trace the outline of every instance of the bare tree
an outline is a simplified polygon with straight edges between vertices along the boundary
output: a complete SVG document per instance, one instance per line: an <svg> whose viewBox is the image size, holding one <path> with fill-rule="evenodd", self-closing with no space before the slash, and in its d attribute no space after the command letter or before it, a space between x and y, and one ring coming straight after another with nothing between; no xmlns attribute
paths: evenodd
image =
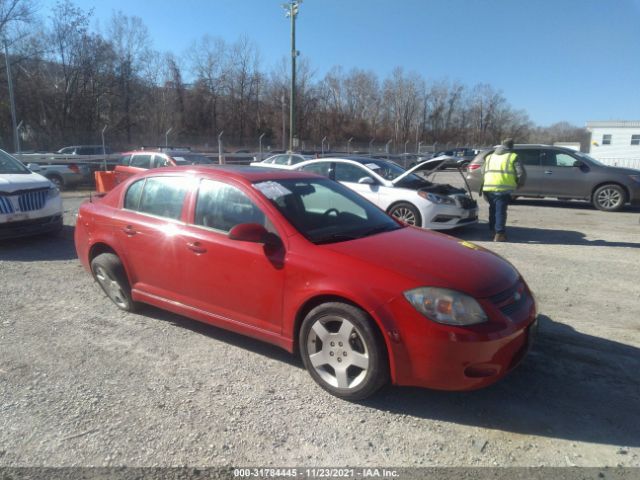
<svg viewBox="0 0 640 480"><path fill-rule="evenodd" d="M0 41L6 41L10 44L16 32L20 27L30 23L34 20L35 12L35 5L32 0L0 0Z"/></svg>
<svg viewBox="0 0 640 480"><path fill-rule="evenodd" d="M136 108L135 96L132 91L137 77L141 72L141 66L148 62L151 54L150 42L148 31L141 18L134 16L130 17L119 11L113 14L108 29L108 37L112 45L116 58L116 76L118 80L118 96L121 103L120 115L113 119L114 128L123 128L126 133L127 142L131 143L132 135L132 128L134 124L134 112Z"/></svg>
<svg viewBox="0 0 640 480"><path fill-rule="evenodd" d="M220 102L224 94L226 71L227 46L224 40L206 35L194 43L187 54L191 73L196 79L196 84L200 93L204 95L204 99L210 122L206 120L206 125L211 125L207 134L212 135L219 133Z"/></svg>

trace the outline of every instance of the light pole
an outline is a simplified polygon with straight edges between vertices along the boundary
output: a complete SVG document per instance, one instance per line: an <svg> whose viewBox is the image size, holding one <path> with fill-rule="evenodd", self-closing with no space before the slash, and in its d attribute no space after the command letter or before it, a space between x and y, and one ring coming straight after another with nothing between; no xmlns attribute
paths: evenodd
<svg viewBox="0 0 640 480"><path fill-rule="evenodd" d="M407 141L405 141L404 148L404 152L406 155L407 151L407 144L409 143L408 139Z"/></svg>
<svg viewBox="0 0 640 480"><path fill-rule="evenodd" d="M302 0L290 0L289 2L282 5L286 12L286 17L291 19L291 73L290 96L290 114L289 151L293 151L295 132L295 92L296 58L298 53L295 47L295 22Z"/></svg>
<svg viewBox="0 0 640 480"><path fill-rule="evenodd" d="M225 164L226 162L223 155L223 149L222 136L224 132L225 131L221 131L218 136L218 150L219 154L218 156L219 162L217 163L221 164Z"/></svg>
<svg viewBox="0 0 640 480"><path fill-rule="evenodd" d="M351 153L350 152L350 145L354 138L352 137L348 139L347 144L347 154Z"/></svg>
<svg viewBox="0 0 640 480"><path fill-rule="evenodd" d="M108 125L105 124L104 128L102 130L101 135L102 141L102 145L103 163L104 171L107 171L106 149L105 146L105 132L107 128Z"/></svg>
<svg viewBox="0 0 640 480"><path fill-rule="evenodd" d="M387 156L387 158L389 158L390 150L390 144L391 144L393 140L391 138L386 144L385 149Z"/></svg>
<svg viewBox="0 0 640 480"><path fill-rule="evenodd" d="M285 97L284 92L281 97L282 113L282 150L285 150L286 146L286 132L285 111Z"/></svg>
<svg viewBox="0 0 640 480"><path fill-rule="evenodd" d="M259 150L260 160L258 161L262 161L263 159L263 153L262 144L262 140L266 133L262 133L259 138Z"/></svg>
<svg viewBox="0 0 640 480"><path fill-rule="evenodd" d="M18 131L17 140L17 144L16 153L19 155L21 155L21 138L20 131L23 125L23 121L21 120L17 126L16 129L17 133Z"/></svg>
<svg viewBox="0 0 640 480"><path fill-rule="evenodd" d="M173 129L173 127L171 127L166 131L165 136L165 147L168 147L168 137L170 133Z"/></svg>
<svg viewBox="0 0 640 480"><path fill-rule="evenodd" d="M321 152L323 157L325 152L324 148L324 144L328 137L324 136L321 142Z"/></svg>
<svg viewBox="0 0 640 480"><path fill-rule="evenodd" d="M421 140L418 144L417 153L419 156L421 149L421 147L423 142Z"/></svg>
<svg viewBox="0 0 640 480"><path fill-rule="evenodd" d="M13 129L14 139L14 151L17 151L19 148L19 143L17 123L16 116L16 111L14 93L13 88L12 75L10 65L8 50L8 43L6 38L3 38L5 56L7 76L9 93L11 108L12 125Z"/></svg>
<svg viewBox="0 0 640 480"><path fill-rule="evenodd" d="M373 144L375 140L375 138L372 138L369 143L369 154L370 156L373 152Z"/></svg>

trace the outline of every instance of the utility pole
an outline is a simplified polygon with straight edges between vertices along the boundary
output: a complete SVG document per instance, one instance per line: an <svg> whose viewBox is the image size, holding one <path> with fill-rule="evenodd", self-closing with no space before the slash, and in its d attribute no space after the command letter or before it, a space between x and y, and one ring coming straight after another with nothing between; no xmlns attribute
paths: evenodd
<svg viewBox="0 0 640 480"><path fill-rule="evenodd" d="M4 44L4 48L5 56L8 85L11 109L12 125L13 129L14 141L14 152L16 152L20 149L19 144L19 139L16 116L16 111L14 94L13 87L12 76L8 51L8 43L6 38L3 39Z"/></svg>
<svg viewBox="0 0 640 480"><path fill-rule="evenodd" d="M295 45L295 22L302 0L290 0L289 2L282 5L286 12L286 17L291 19L291 73L290 96L290 110L289 121L290 125L289 138L289 151L293 151L295 134L295 96L296 74L296 58L298 54Z"/></svg>

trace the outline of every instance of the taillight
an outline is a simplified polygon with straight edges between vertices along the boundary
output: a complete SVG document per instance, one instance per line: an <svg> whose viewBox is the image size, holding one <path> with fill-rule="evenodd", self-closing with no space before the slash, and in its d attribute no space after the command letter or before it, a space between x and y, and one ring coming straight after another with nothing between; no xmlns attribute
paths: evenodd
<svg viewBox="0 0 640 480"><path fill-rule="evenodd" d="M79 169L78 165L74 164L69 164L68 167L73 173L78 174L80 173L80 169Z"/></svg>
<svg viewBox="0 0 640 480"><path fill-rule="evenodd" d="M476 170L482 167L481 166L480 164L474 164L472 163L467 166L467 170L470 171Z"/></svg>

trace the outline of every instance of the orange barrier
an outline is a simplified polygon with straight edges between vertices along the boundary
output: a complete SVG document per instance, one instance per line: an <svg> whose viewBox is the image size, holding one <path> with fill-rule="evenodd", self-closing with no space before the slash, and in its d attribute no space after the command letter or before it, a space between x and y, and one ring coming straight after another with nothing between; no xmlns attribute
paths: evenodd
<svg viewBox="0 0 640 480"><path fill-rule="evenodd" d="M99 193L105 193L113 189L116 185L116 177L114 171L97 171L93 173L95 177L96 191Z"/></svg>

